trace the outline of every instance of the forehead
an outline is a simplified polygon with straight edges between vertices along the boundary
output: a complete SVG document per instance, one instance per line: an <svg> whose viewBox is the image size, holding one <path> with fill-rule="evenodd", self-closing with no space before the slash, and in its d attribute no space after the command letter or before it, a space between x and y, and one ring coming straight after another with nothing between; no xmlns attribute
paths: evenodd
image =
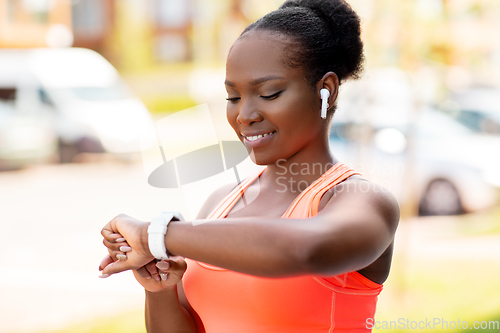
<svg viewBox="0 0 500 333"><path fill-rule="evenodd" d="M260 31L252 31L243 36L242 38L236 41L229 53L226 65L226 80L233 82L245 81L271 75L288 77L302 74L300 70L291 68L285 65L286 57L286 48L289 44L288 37L270 32Z"/></svg>

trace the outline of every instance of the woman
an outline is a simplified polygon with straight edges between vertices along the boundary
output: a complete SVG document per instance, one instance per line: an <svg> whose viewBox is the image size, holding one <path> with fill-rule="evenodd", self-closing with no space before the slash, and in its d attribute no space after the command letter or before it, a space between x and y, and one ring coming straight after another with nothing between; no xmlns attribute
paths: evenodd
<svg viewBox="0 0 500 333"><path fill-rule="evenodd" d="M398 204L388 192L364 179L332 156L328 144L328 134L340 83L359 74L363 58L359 18L344 0L285 1L280 8L247 27L230 51L227 61L225 85L228 93L227 119L257 164L267 166L262 172L236 186L225 186L213 193L202 208L198 218L211 220L195 227L191 222L171 222L165 237L166 251L174 256L170 261L155 262L148 247L147 224L121 214L107 224L102 231L109 254L100 265L104 277L133 268L135 277L146 288L146 325L149 332L329 332L340 330L351 332L367 332L375 311L376 300L389 273L394 235L399 219ZM321 118L322 98L330 107L326 119ZM257 197L251 203L243 204L242 194ZM322 95L321 89L328 89L329 96Z"/></svg>

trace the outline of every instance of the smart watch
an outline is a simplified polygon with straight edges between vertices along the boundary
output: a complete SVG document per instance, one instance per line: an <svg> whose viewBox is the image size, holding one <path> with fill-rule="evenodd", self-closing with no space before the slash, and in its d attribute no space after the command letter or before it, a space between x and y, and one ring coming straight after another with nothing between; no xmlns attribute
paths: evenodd
<svg viewBox="0 0 500 333"><path fill-rule="evenodd" d="M169 258L166 250L165 241L165 237L168 227L169 223L173 221L184 221L182 215L178 212L163 212L158 216L152 219L147 231L148 233L148 243L149 249L151 253L156 259L163 260L168 260Z"/></svg>

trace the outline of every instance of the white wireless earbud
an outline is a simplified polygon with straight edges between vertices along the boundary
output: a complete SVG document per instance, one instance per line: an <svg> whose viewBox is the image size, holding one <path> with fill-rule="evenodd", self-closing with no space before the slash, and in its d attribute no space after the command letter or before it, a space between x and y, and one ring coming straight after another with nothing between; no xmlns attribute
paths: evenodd
<svg viewBox="0 0 500 333"><path fill-rule="evenodd" d="M321 100L322 98L321 117L322 119L326 119L327 113L327 111L329 107L328 100L330 96L330 93L328 89L324 88L320 90Z"/></svg>

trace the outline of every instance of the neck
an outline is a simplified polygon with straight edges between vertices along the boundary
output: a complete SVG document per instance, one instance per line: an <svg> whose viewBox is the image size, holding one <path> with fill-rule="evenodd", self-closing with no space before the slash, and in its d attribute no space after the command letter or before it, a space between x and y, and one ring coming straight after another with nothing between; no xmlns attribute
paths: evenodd
<svg viewBox="0 0 500 333"><path fill-rule="evenodd" d="M299 156L295 155L286 160L282 159L271 165L268 165L261 179L262 182L271 188L279 187L282 190L295 193L300 192L316 180L338 162L331 154L327 146L326 148L319 151L311 152L306 156Z"/></svg>

